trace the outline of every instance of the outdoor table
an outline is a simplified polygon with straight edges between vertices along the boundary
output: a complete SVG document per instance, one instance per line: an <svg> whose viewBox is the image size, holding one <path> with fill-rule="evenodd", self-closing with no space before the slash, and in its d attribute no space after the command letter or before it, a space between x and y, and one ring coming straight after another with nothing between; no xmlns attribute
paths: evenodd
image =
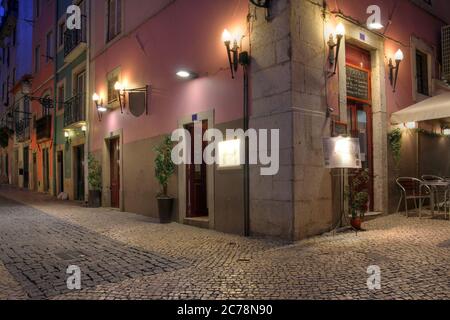
<svg viewBox="0 0 450 320"><path fill-rule="evenodd" d="M420 184L423 185L428 186L430 189L432 194L431 198L431 202L430 206L431 206L432 215L434 216L435 202L435 196L438 189L439 188L443 188L447 189L446 192L446 196L450 186L450 180L445 180L447 181L424 181ZM446 198L445 201L447 200Z"/></svg>

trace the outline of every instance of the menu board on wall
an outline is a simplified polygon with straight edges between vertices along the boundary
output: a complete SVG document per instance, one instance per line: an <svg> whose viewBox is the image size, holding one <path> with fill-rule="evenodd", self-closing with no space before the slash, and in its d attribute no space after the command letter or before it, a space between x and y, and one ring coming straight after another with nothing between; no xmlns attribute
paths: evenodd
<svg viewBox="0 0 450 320"><path fill-rule="evenodd" d="M347 79L347 97L351 99L352 98L357 100L368 101L370 100L370 81L369 72L367 71L350 66L347 65L346 69Z"/></svg>

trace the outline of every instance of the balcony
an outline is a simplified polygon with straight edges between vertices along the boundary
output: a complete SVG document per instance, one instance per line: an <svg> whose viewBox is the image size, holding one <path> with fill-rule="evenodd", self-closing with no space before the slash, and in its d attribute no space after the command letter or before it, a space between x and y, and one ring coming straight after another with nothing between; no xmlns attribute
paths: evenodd
<svg viewBox="0 0 450 320"><path fill-rule="evenodd" d="M20 120L16 121L15 126L16 140L19 144L20 143L26 142L30 140L30 120L26 118Z"/></svg>
<svg viewBox="0 0 450 320"><path fill-rule="evenodd" d="M16 27L18 17L19 5L18 0L9 0L4 2L3 6L5 11L3 17L1 17L0 28L0 40L2 43L4 39L10 36L14 31Z"/></svg>
<svg viewBox="0 0 450 320"><path fill-rule="evenodd" d="M72 129L78 127L80 127L85 124L86 119L85 112L85 95L77 95L65 102L64 117L64 129Z"/></svg>
<svg viewBox="0 0 450 320"><path fill-rule="evenodd" d="M86 27L86 17L82 17L81 29L70 30L66 30L64 34L64 60L67 64L73 61L85 50L87 46Z"/></svg>
<svg viewBox="0 0 450 320"><path fill-rule="evenodd" d="M36 129L35 127L36 132L36 136L38 143L49 140L51 139L52 119L52 115L47 115L37 120L36 121Z"/></svg>

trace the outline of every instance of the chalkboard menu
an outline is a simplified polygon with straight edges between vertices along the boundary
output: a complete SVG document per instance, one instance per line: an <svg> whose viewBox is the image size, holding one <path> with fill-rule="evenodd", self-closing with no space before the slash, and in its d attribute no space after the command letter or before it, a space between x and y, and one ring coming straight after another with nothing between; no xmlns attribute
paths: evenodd
<svg viewBox="0 0 450 320"><path fill-rule="evenodd" d="M357 100L368 101L370 100L370 79L368 71L363 70L353 67L347 65L346 69L347 79L347 95L349 99L353 98Z"/></svg>

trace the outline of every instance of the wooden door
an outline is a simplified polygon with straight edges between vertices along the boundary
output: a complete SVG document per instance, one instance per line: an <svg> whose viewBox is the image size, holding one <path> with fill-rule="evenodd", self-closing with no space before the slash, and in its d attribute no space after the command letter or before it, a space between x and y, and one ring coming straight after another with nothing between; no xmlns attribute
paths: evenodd
<svg viewBox="0 0 450 320"><path fill-rule="evenodd" d="M25 147L23 151L23 155L24 179L23 187L26 189L30 188L29 187L29 148L27 147Z"/></svg>
<svg viewBox="0 0 450 320"><path fill-rule="evenodd" d="M64 166L63 151L59 151L57 155L58 176L58 194L63 193L64 191Z"/></svg>
<svg viewBox="0 0 450 320"><path fill-rule="evenodd" d="M207 167L202 156L202 164L188 164L186 167L186 179L187 183L186 188L186 199L187 217L204 217L209 215L207 204ZM185 127L189 132L191 136L191 154L192 162L194 162L194 154L195 124L191 124ZM204 135L207 129L207 120L197 124L202 126L202 136ZM208 143L204 142L202 144L202 155Z"/></svg>
<svg viewBox="0 0 450 320"><path fill-rule="evenodd" d="M76 184L75 189L75 200L80 201L84 201L85 197L84 172L84 145L82 145L74 148L75 158L75 180Z"/></svg>
<svg viewBox="0 0 450 320"><path fill-rule="evenodd" d="M33 188L32 186L33 191L38 191L38 172L37 165L37 154L35 153L33 153Z"/></svg>
<svg viewBox="0 0 450 320"><path fill-rule="evenodd" d="M359 138L360 143L362 166L362 170L368 170L370 180L366 185L360 187L369 191L369 195L370 203L369 208L372 212L374 208L374 186L373 151L373 136L372 113L371 106L364 104L349 102L348 111L349 127L352 138ZM354 170L350 170L350 178L358 172Z"/></svg>
<svg viewBox="0 0 450 320"><path fill-rule="evenodd" d="M111 207L116 208L120 208L120 156L121 158L120 151L120 140L121 139L118 138L110 140L110 178L111 200Z"/></svg>
<svg viewBox="0 0 450 320"><path fill-rule="evenodd" d="M43 151L43 189L45 193L48 192L49 192L50 185L49 172L49 152L48 148L44 148Z"/></svg>

